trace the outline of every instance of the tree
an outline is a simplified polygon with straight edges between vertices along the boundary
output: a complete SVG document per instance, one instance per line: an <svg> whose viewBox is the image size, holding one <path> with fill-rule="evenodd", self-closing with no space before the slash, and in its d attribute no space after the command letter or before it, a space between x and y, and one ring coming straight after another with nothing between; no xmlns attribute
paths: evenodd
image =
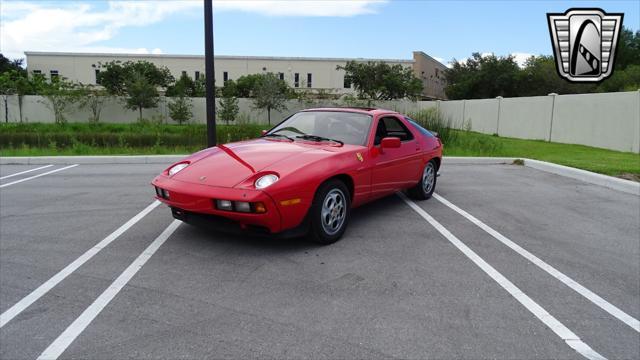
<svg viewBox="0 0 640 360"><path fill-rule="evenodd" d="M204 82L200 79L195 81L192 79L185 73L172 85L168 86L165 95L171 97L179 96L198 97L205 97L205 86Z"/></svg>
<svg viewBox="0 0 640 360"><path fill-rule="evenodd" d="M127 95L127 88L128 84L134 77L141 76L145 78L147 83L157 88L166 88L175 81L167 67L158 67L153 63L145 61L136 61L138 62L128 61L123 63L119 61L113 61L100 65L104 70L98 74L98 83L104 87L112 95L123 96Z"/></svg>
<svg viewBox="0 0 640 360"><path fill-rule="evenodd" d="M5 114L5 122L8 122L8 100L9 96L16 94L17 90L17 85L14 78L13 73L14 75L15 70L11 70L13 71L8 71L0 73L0 96L2 96L4 102Z"/></svg>
<svg viewBox="0 0 640 360"><path fill-rule="evenodd" d="M256 85L260 80L263 75L261 74L251 74L249 75L244 75L238 78L236 82L236 92L235 96L243 98L247 98L252 97L252 94L255 89Z"/></svg>
<svg viewBox="0 0 640 360"><path fill-rule="evenodd" d="M40 91L46 100L41 102L46 106L54 113L55 121L56 124L62 124L66 123L66 113L77 103L78 103L82 94L78 89L78 85L65 79L65 78L53 78L49 83L43 83L43 87Z"/></svg>
<svg viewBox="0 0 640 360"><path fill-rule="evenodd" d="M221 119L226 121L228 125L230 121L235 121L239 111L238 100L235 96L237 92L236 83L232 80L228 80L223 87L221 91L222 96L219 102L219 108L218 115Z"/></svg>
<svg viewBox="0 0 640 360"><path fill-rule="evenodd" d="M479 53L473 53L472 56L463 63L453 60L451 68L447 70L445 74L448 82L445 92L450 99L494 98L498 96L509 97L518 96L518 78L520 69L513 56L498 57L492 54L488 55L482 55Z"/></svg>
<svg viewBox="0 0 640 360"><path fill-rule="evenodd" d="M615 70L622 69L626 69L630 65L636 65L640 64L640 29L634 33L630 28L623 27L619 36L620 36L616 50Z"/></svg>
<svg viewBox="0 0 640 360"><path fill-rule="evenodd" d="M266 109L268 114L268 124L270 124L270 114L271 110L287 110L285 103L288 97L287 96L287 85L274 74L272 73L265 74L259 74L260 78L256 83L253 92L255 98L254 101L254 107L257 109Z"/></svg>
<svg viewBox="0 0 640 360"><path fill-rule="evenodd" d="M80 91L81 95L80 102L80 107L89 109L91 112L91 117L89 118L89 122L94 123L98 123L100 119L101 112L104 106L108 93L103 89L97 87L93 85L85 85L87 86L82 86Z"/></svg>
<svg viewBox="0 0 640 360"><path fill-rule="evenodd" d="M168 103L170 117L180 125L181 125L191 119L193 115L191 110L192 108L192 103L191 99L181 94L180 96L172 98L172 102Z"/></svg>
<svg viewBox="0 0 640 360"><path fill-rule="evenodd" d="M391 65L384 62L365 62L350 61L344 66L337 66L337 70L345 70L345 79L351 82L358 93L359 98L370 100L389 100L406 98L415 99L420 98L423 88L422 81L415 77L412 69L399 64Z"/></svg>
<svg viewBox="0 0 640 360"><path fill-rule="evenodd" d="M126 107L130 109L139 111L139 120L142 121L142 109L156 107L159 100L159 94L155 85L151 83L147 77L142 73L135 72L132 77L131 80L127 81L124 90L127 95L126 102Z"/></svg>
<svg viewBox="0 0 640 360"><path fill-rule="evenodd" d="M628 65L625 69L615 70L611 77L600 84L597 89L601 92L633 91L640 90L640 64L636 64Z"/></svg>
<svg viewBox="0 0 640 360"><path fill-rule="evenodd" d="M553 56L542 56L531 56L525 63L524 67L520 70L516 79L518 91L517 96L536 96L547 95L550 93L564 94L585 93L594 92L596 85L589 83L576 83L568 82L557 74L556 67L556 63Z"/></svg>
<svg viewBox="0 0 640 360"><path fill-rule="evenodd" d="M0 53L0 75L6 72L15 71L25 76L26 76L26 70L22 67L23 65L24 59L20 59L10 60Z"/></svg>

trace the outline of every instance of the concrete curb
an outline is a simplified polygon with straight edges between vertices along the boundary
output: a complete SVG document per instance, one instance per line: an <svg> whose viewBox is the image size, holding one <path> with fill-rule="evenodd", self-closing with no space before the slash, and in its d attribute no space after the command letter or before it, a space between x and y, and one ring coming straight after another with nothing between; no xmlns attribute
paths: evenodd
<svg viewBox="0 0 640 360"><path fill-rule="evenodd" d="M465 165L482 164L492 165L501 164L512 164L514 160L519 159L523 160L525 166L538 170L570 178L601 186L638 196L640 196L640 183L638 182L613 177L575 168L537 160L524 158L502 158L480 157L444 157L443 162L445 164Z"/></svg>
<svg viewBox="0 0 640 360"><path fill-rule="evenodd" d="M551 163L532 159L524 159L524 165L531 168L571 178L589 183L606 187L612 189L638 196L640 196L640 183L633 181L595 173L584 170Z"/></svg>
<svg viewBox="0 0 640 360"><path fill-rule="evenodd" d="M18 164L27 165L42 165L53 164L57 165L80 164L170 164L178 161L188 155L162 155L128 156L54 156L32 157L0 157L0 165ZM537 160L522 158L525 166L538 170L578 180L635 195L640 197L640 183L608 176L574 168ZM487 165L512 164L516 158L472 157L444 157L443 163L454 165L474 165L483 164Z"/></svg>

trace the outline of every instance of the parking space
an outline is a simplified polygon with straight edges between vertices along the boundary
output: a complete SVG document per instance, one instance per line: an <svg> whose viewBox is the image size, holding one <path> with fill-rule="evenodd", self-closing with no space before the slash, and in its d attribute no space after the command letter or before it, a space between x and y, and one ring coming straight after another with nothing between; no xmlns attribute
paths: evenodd
<svg viewBox="0 0 640 360"><path fill-rule="evenodd" d="M640 316L640 197L519 166L505 165L444 165L437 189L438 196L412 207L400 196L392 196L356 209L344 239L330 246L317 246L302 239L280 240L220 234L182 224L164 240L161 235L174 221L165 205L154 205L150 180L164 165L56 165L5 178L40 166L3 165L0 169L0 186L22 179L29 179L0 189L0 358L35 358L42 355L65 358L448 358L640 358L640 329L635 327Z"/></svg>

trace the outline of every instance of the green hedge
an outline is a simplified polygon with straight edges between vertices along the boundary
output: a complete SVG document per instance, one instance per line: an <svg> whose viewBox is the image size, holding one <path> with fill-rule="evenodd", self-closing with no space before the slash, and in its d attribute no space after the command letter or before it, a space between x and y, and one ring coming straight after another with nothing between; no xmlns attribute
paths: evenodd
<svg viewBox="0 0 640 360"><path fill-rule="evenodd" d="M84 145L96 147L138 147L169 146L206 147L206 125L187 125L129 124L68 124L62 125L29 123L31 124L0 124L0 148L21 148L26 146L36 148L65 148L79 145ZM238 125L218 125L217 130L217 138L219 143L225 143L258 137L263 126L251 124L240 124Z"/></svg>

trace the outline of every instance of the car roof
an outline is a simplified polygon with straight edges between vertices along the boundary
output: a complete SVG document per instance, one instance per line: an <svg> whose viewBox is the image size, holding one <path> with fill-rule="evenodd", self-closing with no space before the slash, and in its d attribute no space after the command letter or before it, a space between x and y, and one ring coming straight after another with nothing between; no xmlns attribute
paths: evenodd
<svg viewBox="0 0 640 360"><path fill-rule="evenodd" d="M371 115L387 114L391 113L392 114L399 114L398 112L391 110L378 108L368 107L325 107L321 108L313 108L301 110L301 112L319 111L346 112L359 113Z"/></svg>

